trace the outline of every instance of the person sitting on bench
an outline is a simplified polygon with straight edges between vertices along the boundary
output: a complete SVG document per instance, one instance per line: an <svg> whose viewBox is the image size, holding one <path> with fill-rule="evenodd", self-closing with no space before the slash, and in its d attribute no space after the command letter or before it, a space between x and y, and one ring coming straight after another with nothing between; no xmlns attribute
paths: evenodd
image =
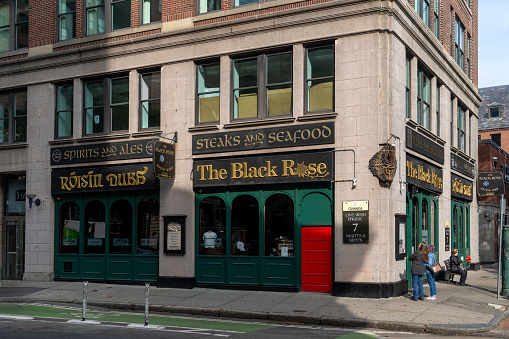
<svg viewBox="0 0 509 339"><path fill-rule="evenodd" d="M461 276L459 284L461 286L466 286L465 282L467 277L467 270L461 268L461 265L463 261L463 258L459 259L458 256L458 250L453 248L452 253L452 254L450 258L450 268L451 272L461 274Z"/></svg>

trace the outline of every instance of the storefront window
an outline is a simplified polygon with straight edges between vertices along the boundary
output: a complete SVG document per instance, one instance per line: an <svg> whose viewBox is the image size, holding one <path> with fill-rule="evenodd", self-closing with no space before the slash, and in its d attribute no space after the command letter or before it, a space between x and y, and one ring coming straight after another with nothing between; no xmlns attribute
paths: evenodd
<svg viewBox="0 0 509 339"><path fill-rule="evenodd" d="M414 253L418 247L419 242L420 242L418 233L419 225L419 204L418 200L415 196L412 201L412 217L413 215L412 222L412 251L410 252Z"/></svg>
<svg viewBox="0 0 509 339"><path fill-rule="evenodd" d="M84 254L105 254L105 207L102 202L94 200L88 203L85 208L85 218L84 222L85 232Z"/></svg>
<svg viewBox="0 0 509 339"><path fill-rule="evenodd" d="M137 212L137 254L158 254L159 230L159 204L157 200L149 198L142 200L138 205Z"/></svg>
<svg viewBox="0 0 509 339"><path fill-rule="evenodd" d="M293 256L294 232L294 204L292 199L286 195L282 194L275 194L266 199L265 206L264 235L264 254L267 256Z"/></svg>
<svg viewBox="0 0 509 339"><path fill-rule="evenodd" d="M429 228L428 221L429 220L428 215L428 204L426 199L423 199L422 204L422 223L421 228L422 226L421 232L421 236L422 242L429 243L428 240L428 232Z"/></svg>
<svg viewBox="0 0 509 339"><path fill-rule="evenodd" d="M233 200L232 204L231 233L231 254L236 255L250 255L259 256L259 205L257 200L253 197L249 195L241 195Z"/></svg>
<svg viewBox="0 0 509 339"><path fill-rule="evenodd" d="M132 254L132 205L127 201L122 199L114 202L110 208L110 214L109 241L110 245L109 252L117 254Z"/></svg>
<svg viewBox="0 0 509 339"><path fill-rule="evenodd" d="M205 198L200 204L199 211L199 219L200 231L199 229L200 248L199 255L225 255L226 237L226 206L224 200L215 196Z"/></svg>
<svg viewBox="0 0 509 339"><path fill-rule="evenodd" d="M458 228L459 234L459 248L462 249L465 247L464 244L464 222L463 209L461 208L459 208L459 219L458 217L459 225L459 230Z"/></svg>
<svg viewBox="0 0 509 339"><path fill-rule="evenodd" d="M63 204L60 208L60 225L59 229L60 249L60 253L64 254L73 253L78 254L79 252L80 219L79 208L76 203L71 201Z"/></svg>
<svg viewBox="0 0 509 339"><path fill-rule="evenodd" d="M452 233L452 247L453 249L457 249L458 248L457 244L458 244L457 240L457 236L458 232L457 233L458 225L458 208L456 207L454 207L453 214Z"/></svg>

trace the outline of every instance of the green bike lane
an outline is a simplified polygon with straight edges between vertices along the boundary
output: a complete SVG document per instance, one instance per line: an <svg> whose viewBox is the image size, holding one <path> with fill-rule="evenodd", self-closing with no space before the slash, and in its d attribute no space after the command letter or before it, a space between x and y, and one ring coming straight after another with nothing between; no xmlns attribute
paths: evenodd
<svg viewBox="0 0 509 339"><path fill-rule="evenodd" d="M259 332L260 337L268 335L267 331L285 327L285 325L252 323L248 322L228 320L213 320L157 314L150 314L148 320L148 325L152 327L160 327L176 329L180 329L185 332L192 330L212 331L215 333L223 333L225 337L232 335L236 335L249 334L254 335ZM60 321L77 322L82 322L83 313L81 308L74 306L44 304L38 303L0 303L0 320L5 319L16 319L17 316L24 320L28 317L34 320L47 320L52 319ZM109 324L113 323L128 326L143 326L145 323L145 315L140 313L130 313L110 311L106 311L86 310L86 321L98 324ZM354 339L364 339L376 337L376 336L369 335L347 331L343 330L335 333L340 335L333 335L328 338Z"/></svg>

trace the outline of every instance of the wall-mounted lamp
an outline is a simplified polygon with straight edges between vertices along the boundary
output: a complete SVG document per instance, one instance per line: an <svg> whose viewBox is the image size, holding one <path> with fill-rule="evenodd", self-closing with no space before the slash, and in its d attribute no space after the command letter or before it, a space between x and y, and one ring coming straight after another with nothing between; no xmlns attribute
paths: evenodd
<svg viewBox="0 0 509 339"><path fill-rule="evenodd" d="M40 199L38 199L32 200L38 195L34 194L27 194L25 195L28 200L29 204L29 208L32 208L32 201L34 201L35 205L38 206L39 206L41 202Z"/></svg>

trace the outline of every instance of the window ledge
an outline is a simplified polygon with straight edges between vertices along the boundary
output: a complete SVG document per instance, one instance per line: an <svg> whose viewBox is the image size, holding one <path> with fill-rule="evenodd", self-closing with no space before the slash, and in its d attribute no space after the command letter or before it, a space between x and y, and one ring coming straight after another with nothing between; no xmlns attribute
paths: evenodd
<svg viewBox="0 0 509 339"><path fill-rule="evenodd" d="M21 49L20 49L12 51L1 52L0 54L0 58L7 58L17 56L27 55L28 57L28 48L23 48Z"/></svg>
<svg viewBox="0 0 509 339"><path fill-rule="evenodd" d="M15 149L23 148L27 148L28 147L28 143L24 142L25 143L18 143L4 144L0 144L0 150Z"/></svg>
<svg viewBox="0 0 509 339"><path fill-rule="evenodd" d="M134 138L138 138L150 136L158 136L162 135L163 131L161 130L143 130L145 131L141 131L133 133L130 135Z"/></svg>
<svg viewBox="0 0 509 339"><path fill-rule="evenodd" d="M411 127L414 128L416 128L418 126L417 122L416 122L410 118L406 118L406 124Z"/></svg>
<svg viewBox="0 0 509 339"><path fill-rule="evenodd" d="M262 126L265 125L278 124L291 123L295 121L295 117L287 117L285 118L281 118L269 119L252 121L252 120L248 121L244 121L227 124L224 125L224 128L227 129L233 128L248 127Z"/></svg>
<svg viewBox="0 0 509 339"><path fill-rule="evenodd" d="M471 158L470 156L463 152L455 148L454 147L454 152L452 147L451 146L451 153L453 153L458 156L462 158L468 162L475 163L475 159Z"/></svg>
<svg viewBox="0 0 509 339"><path fill-rule="evenodd" d="M298 117L297 120L298 121L304 121L319 120L330 119L334 119L339 115L335 112L332 112L328 113L309 113L303 116Z"/></svg>
<svg viewBox="0 0 509 339"><path fill-rule="evenodd" d="M50 140L47 142L51 145L66 144L72 144L76 141L75 140L74 138L62 138L60 139Z"/></svg>
<svg viewBox="0 0 509 339"><path fill-rule="evenodd" d="M188 128L188 132L199 132L204 131L219 130L219 127L216 125L199 125L197 126L196 126Z"/></svg>
<svg viewBox="0 0 509 339"><path fill-rule="evenodd" d="M417 131L429 138L438 143L444 142L442 145L445 144L445 141L437 136L427 129L420 125L418 125L416 129L417 129Z"/></svg>
<svg viewBox="0 0 509 339"><path fill-rule="evenodd" d="M75 140L79 143L93 141L100 141L118 139L128 138L132 135L129 133L120 133L116 134L105 134L82 137Z"/></svg>

